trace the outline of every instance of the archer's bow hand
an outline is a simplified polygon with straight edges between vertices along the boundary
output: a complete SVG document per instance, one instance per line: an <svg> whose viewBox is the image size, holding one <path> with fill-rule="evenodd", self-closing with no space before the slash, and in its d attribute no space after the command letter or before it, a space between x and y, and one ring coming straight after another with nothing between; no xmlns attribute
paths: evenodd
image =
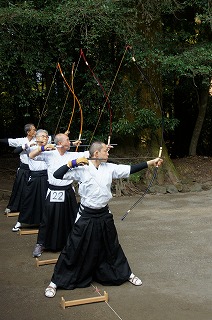
<svg viewBox="0 0 212 320"><path fill-rule="evenodd" d="M48 144L44 146L44 148L46 151L55 150L56 149L55 144Z"/></svg>
<svg viewBox="0 0 212 320"><path fill-rule="evenodd" d="M107 144L108 151L113 148L114 148L111 144Z"/></svg>
<svg viewBox="0 0 212 320"><path fill-rule="evenodd" d="M74 168L80 166L89 165L89 162L87 158L83 157L70 161L68 161L67 166L70 168Z"/></svg>
<svg viewBox="0 0 212 320"><path fill-rule="evenodd" d="M72 145L77 147L81 145L80 144L83 142L81 140L77 140L73 142L72 141Z"/></svg>
<svg viewBox="0 0 212 320"><path fill-rule="evenodd" d="M163 163L163 159L162 159L158 157L152 160L147 161L147 164L149 168L151 166L158 167Z"/></svg>

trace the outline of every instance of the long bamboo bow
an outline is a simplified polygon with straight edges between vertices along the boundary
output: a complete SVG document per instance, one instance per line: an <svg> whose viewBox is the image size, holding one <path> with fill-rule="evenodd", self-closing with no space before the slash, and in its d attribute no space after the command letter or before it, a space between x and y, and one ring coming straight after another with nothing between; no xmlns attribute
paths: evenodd
<svg viewBox="0 0 212 320"><path fill-rule="evenodd" d="M111 145L112 127L112 112L109 98L111 93L117 77L123 61L126 53L129 48L128 46L127 46L122 57L119 65L112 83L108 93L108 95L105 91L103 86L96 75L95 74L89 64L82 49L81 48L80 54L82 57L85 63L88 67L94 78L97 82L97 83L100 87L105 97L105 101L100 113L99 117L97 121L96 125L91 137L89 144L90 144L93 139L94 136L100 121L102 115L106 105L107 103L110 114L110 128L108 137L108 141L107 143L109 147Z"/></svg>
<svg viewBox="0 0 212 320"><path fill-rule="evenodd" d="M72 94L74 98L74 110L75 108L75 102L76 100L79 107L80 113L80 125L79 140L81 139L83 127L83 113L81 104L79 100L74 91L73 86L73 76L74 66L73 64L72 71L72 82L71 86L70 86L65 77L59 62L58 61L57 68L59 70L62 77L65 83L69 90ZM73 116L73 110L72 113L68 126L67 130L69 131L71 123Z"/></svg>

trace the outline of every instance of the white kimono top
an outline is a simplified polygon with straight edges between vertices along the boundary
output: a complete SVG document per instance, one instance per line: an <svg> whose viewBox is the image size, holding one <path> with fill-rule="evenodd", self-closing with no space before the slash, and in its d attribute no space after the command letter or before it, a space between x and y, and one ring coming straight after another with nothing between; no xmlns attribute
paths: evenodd
<svg viewBox="0 0 212 320"><path fill-rule="evenodd" d="M16 147L22 146L26 144L30 145L28 144L35 142L36 144L35 140L37 140L34 138L29 141L30 140L26 137L22 138L14 138L16 139L9 138L8 140L9 146L17 148ZM27 152L24 150L19 154L20 158L20 161L25 164L28 164L28 160L29 160Z"/></svg>
<svg viewBox="0 0 212 320"><path fill-rule="evenodd" d="M39 161L38 160L34 161L34 159L28 158L29 169L32 171L36 171L47 170L47 163L44 161L43 160ZM32 147L27 149L27 153L29 156L29 153L35 149L39 148L36 146Z"/></svg>
<svg viewBox="0 0 212 320"><path fill-rule="evenodd" d="M111 189L112 179L126 178L130 176L130 165L121 165L109 163L101 163L97 169L90 160L89 165L81 166L71 169L64 175L64 179L67 180L71 179L79 182L79 187L78 192L81 198L81 204L87 207L94 209L99 209L105 207L109 201L112 197Z"/></svg>
<svg viewBox="0 0 212 320"><path fill-rule="evenodd" d="M72 181L69 180L71 179L62 179L64 180L57 179L53 177L53 174L58 168L72 160L82 157L89 157L89 151L81 152L72 152L66 151L64 155L60 155L60 154L57 149L55 150L42 152L41 154L34 158L34 161L44 161L47 165L48 176L48 180L49 184L57 186L64 186L69 185Z"/></svg>

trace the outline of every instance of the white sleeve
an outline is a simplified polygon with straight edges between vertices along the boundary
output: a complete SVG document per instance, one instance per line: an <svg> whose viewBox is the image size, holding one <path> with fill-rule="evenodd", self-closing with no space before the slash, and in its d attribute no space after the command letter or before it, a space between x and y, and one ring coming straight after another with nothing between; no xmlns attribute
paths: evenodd
<svg viewBox="0 0 212 320"><path fill-rule="evenodd" d="M82 152L75 152L76 159L79 158L83 157L88 158L89 158L90 154L89 155L89 151L86 151Z"/></svg>
<svg viewBox="0 0 212 320"><path fill-rule="evenodd" d="M76 167L78 168L74 168L72 169L70 168L69 170L63 177L64 180L72 180L79 181L82 179L80 178L82 173L84 170L84 168L82 167Z"/></svg>
<svg viewBox="0 0 212 320"><path fill-rule="evenodd" d="M130 174L130 165L113 164L110 164L108 163L112 169L112 177L113 179L128 178Z"/></svg>
<svg viewBox="0 0 212 320"><path fill-rule="evenodd" d="M14 138L16 139L9 138L8 141L9 146L12 147L16 147L21 146L26 143L26 138Z"/></svg>

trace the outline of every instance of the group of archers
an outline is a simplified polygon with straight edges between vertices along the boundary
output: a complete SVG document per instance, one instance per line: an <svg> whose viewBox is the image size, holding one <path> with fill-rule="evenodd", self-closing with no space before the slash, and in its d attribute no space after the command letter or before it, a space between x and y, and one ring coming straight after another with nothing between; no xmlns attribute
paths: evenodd
<svg viewBox="0 0 212 320"><path fill-rule="evenodd" d="M0 139L0 142L6 143L20 155L20 165L17 172L9 202L4 213L19 212L18 220L12 231L17 232L22 226L38 226L37 242L33 251L33 257L40 257L44 250L60 253L50 282L45 291L45 296L51 298L55 296L57 288L71 289L87 287L94 281L104 285L120 285L127 281L136 286L140 286L142 282L132 271L118 239L117 231L114 223L113 216L107 204L112 197L111 186L113 179L127 178L131 174L152 166L158 166L162 163L162 159L158 158L132 165L113 164L108 162L109 153L111 146L99 141L92 142L88 151L81 152L71 151L71 145L78 146L82 141L70 142L68 132L56 134L52 143L51 138L46 130L42 129L37 130L33 124L26 124L24 128L26 136L22 138L8 139ZM78 184L77 198L73 184L74 180Z"/></svg>

